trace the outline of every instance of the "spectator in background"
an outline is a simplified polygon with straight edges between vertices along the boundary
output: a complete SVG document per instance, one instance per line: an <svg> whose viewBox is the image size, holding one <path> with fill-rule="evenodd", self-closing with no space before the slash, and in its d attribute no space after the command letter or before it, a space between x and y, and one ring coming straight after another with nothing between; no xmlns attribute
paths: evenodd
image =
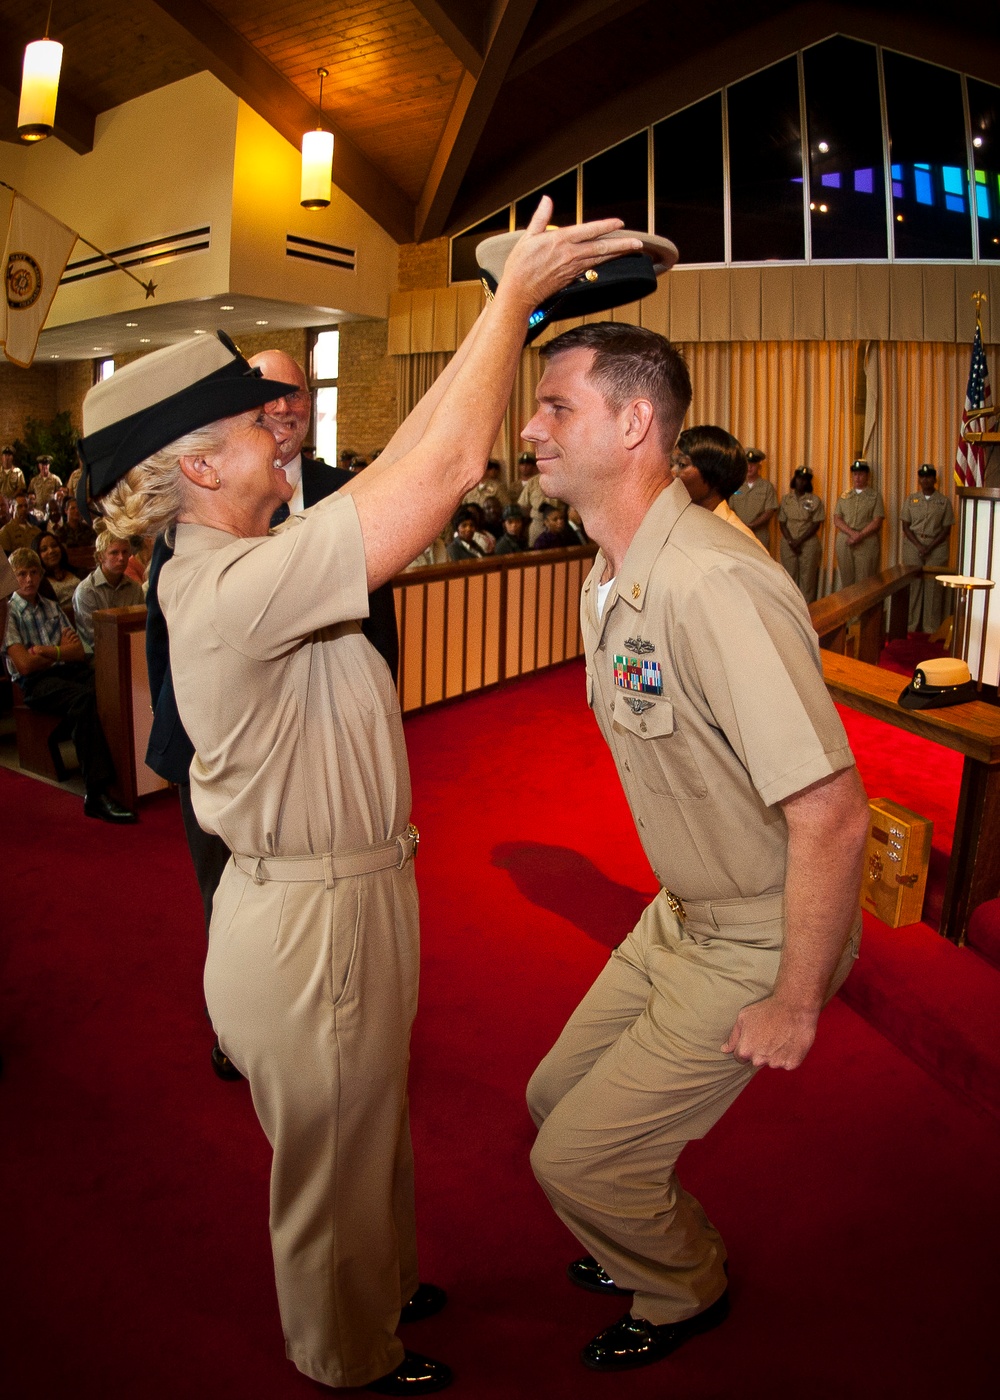
<svg viewBox="0 0 1000 1400"><path fill-rule="evenodd" d="M92 654L94 649L93 613L98 610L145 604L145 597L141 586L125 576L131 552L128 540L118 538L106 531L98 536L95 548L97 566L78 586L72 599L77 631L87 654Z"/></svg>
<svg viewBox="0 0 1000 1400"><path fill-rule="evenodd" d="M766 454L758 448L751 448L746 451L747 472L745 481L729 499L729 506L754 533L767 550L770 545L770 521L777 514L778 503L775 489L771 482L760 475L760 466L766 459Z"/></svg>
<svg viewBox="0 0 1000 1400"><path fill-rule="evenodd" d="M484 508L488 499L498 499L501 509L511 502L510 491L502 479L501 462L491 458L487 463L482 479L464 498L464 503L478 505Z"/></svg>
<svg viewBox="0 0 1000 1400"><path fill-rule="evenodd" d="M64 522L55 532L63 544L68 548L90 547L95 544L95 533L92 527L83 519L74 496L67 499Z"/></svg>
<svg viewBox="0 0 1000 1400"><path fill-rule="evenodd" d="M54 533L45 532L36 540L35 551L40 559L44 574L43 592L47 583L53 597L62 611L67 613L71 610L74 593L80 581L79 577L71 571L65 547Z"/></svg>
<svg viewBox="0 0 1000 1400"><path fill-rule="evenodd" d="M825 508L821 499L813 491L813 474L806 466L799 466L791 478L791 490L782 500L778 514L779 528L781 533L780 550L781 563L801 591L807 603L816 601L822 549L818 531L825 518Z"/></svg>
<svg viewBox="0 0 1000 1400"><path fill-rule="evenodd" d="M338 454L337 465L343 470L348 471L352 471L352 465L357 455L353 449L342 448Z"/></svg>
<svg viewBox="0 0 1000 1400"><path fill-rule="evenodd" d="M6 556L15 550L23 548L32 549L41 529L29 515L29 501L26 492L19 492L15 498L13 518L0 530L0 548Z"/></svg>
<svg viewBox="0 0 1000 1400"><path fill-rule="evenodd" d="M767 548L730 507L727 501L746 477L746 459L741 445L735 437L716 425L701 425L682 431L671 456L671 465L674 476L682 481L695 504L711 511L743 533L762 548Z"/></svg>
<svg viewBox="0 0 1000 1400"><path fill-rule="evenodd" d="M46 524L44 512L38 506L33 484L34 478L32 482L28 487L26 494L28 505L28 521L36 525L39 530L44 529Z"/></svg>
<svg viewBox="0 0 1000 1400"><path fill-rule="evenodd" d="M129 541L131 556L126 567L125 576L142 587L146 582L155 539L147 536L132 536Z"/></svg>
<svg viewBox="0 0 1000 1400"><path fill-rule="evenodd" d="M458 512L454 520L455 536L447 547L448 560L458 562L484 557L485 551L476 541L477 520L472 508L466 507Z"/></svg>
<svg viewBox="0 0 1000 1400"><path fill-rule="evenodd" d="M555 498L549 497L543 491L534 454L525 452L519 455L518 466L522 487L517 503L529 514L528 535L528 543L530 547L545 528L543 506L555 504Z"/></svg>
<svg viewBox="0 0 1000 1400"><path fill-rule="evenodd" d="M504 508L502 515L503 525L503 533L497 543L495 553L497 555L525 552L527 548L525 517L521 507L516 504L511 504Z"/></svg>
<svg viewBox="0 0 1000 1400"><path fill-rule="evenodd" d="M36 505L42 511L54 493L63 486L61 478L54 474L51 469L53 458L47 454L41 454L37 459L38 472L31 482L31 486L35 494Z"/></svg>
<svg viewBox="0 0 1000 1400"><path fill-rule="evenodd" d="M18 589L10 600L2 649L11 678L21 686L28 710L72 720L72 735L86 783L84 815L119 824L136 822L135 815L117 804L106 792L115 779L114 765L97 712L94 675L81 642L55 601L39 594L43 573L39 556L30 549L17 549L10 558Z"/></svg>
<svg viewBox="0 0 1000 1400"><path fill-rule="evenodd" d="M870 485L870 467L866 461L859 459L850 466L851 487L840 496L835 507L833 521L837 534L835 545L841 589L879 573L881 554L880 535L885 515L885 507L880 493Z"/></svg>
<svg viewBox="0 0 1000 1400"><path fill-rule="evenodd" d="M571 506L568 510L567 521L568 532L575 537L573 543L577 545L585 545L591 542L583 525L582 519L576 508Z"/></svg>
<svg viewBox="0 0 1000 1400"><path fill-rule="evenodd" d="M12 502L18 494L25 492L26 486L24 475L16 465L12 447L8 445L3 447L0 457L0 496Z"/></svg>
<svg viewBox="0 0 1000 1400"><path fill-rule="evenodd" d="M498 496L488 496L482 503L483 520L482 525L483 532L490 534L495 542L503 536L503 512L505 507Z"/></svg>
<svg viewBox="0 0 1000 1400"><path fill-rule="evenodd" d="M544 528L531 545L532 550L538 550L569 547L578 543L577 538L569 530L567 524L567 507L561 500L542 505Z"/></svg>

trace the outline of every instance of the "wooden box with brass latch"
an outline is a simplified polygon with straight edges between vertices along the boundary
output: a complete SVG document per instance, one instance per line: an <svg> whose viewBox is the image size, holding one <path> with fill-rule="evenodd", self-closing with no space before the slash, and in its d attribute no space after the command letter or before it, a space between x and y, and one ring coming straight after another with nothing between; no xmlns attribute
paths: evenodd
<svg viewBox="0 0 1000 1400"><path fill-rule="evenodd" d="M922 913L932 840L933 822L887 799L870 799L870 823L863 866L861 901L863 907L892 928L918 923Z"/></svg>

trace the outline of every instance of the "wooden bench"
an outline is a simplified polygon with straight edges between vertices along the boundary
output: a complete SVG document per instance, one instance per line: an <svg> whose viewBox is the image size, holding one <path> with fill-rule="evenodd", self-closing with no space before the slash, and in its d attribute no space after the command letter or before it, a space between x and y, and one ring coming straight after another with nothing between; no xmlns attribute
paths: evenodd
<svg viewBox="0 0 1000 1400"><path fill-rule="evenodd" d="M822 648L839 653L847 652L848 630L855 622L859 622L858 659L874 665L878 662L886 636L884 616L886 598L890 598L890 615L888 633L890 639L905 638L907 634L909 587L923 572L921 566L895 565L862 582L851 585L809 605L810 616Z"/></svg>
<svg viewBox="0 0 1000 1400"><path fill-rule="evenodd" d="M13 687L15 733L19 764L22 770L63 783L68 775L60 750L60 743L69 739L73 722L63 717L40 714L28 708L21 687L15 683Z"/></svg>
<svg viewBox="0 0 1000 1400"><path fill-rule="evenodd" d="M956 943L964 944L971 914L981 904L1000 895L1000 707L979 700L937 710L907 710L897 702L908 681L904 675L826 650L821 653L824 677L833 700L964 755L964 763L954 835L939 932Z"/></svg>

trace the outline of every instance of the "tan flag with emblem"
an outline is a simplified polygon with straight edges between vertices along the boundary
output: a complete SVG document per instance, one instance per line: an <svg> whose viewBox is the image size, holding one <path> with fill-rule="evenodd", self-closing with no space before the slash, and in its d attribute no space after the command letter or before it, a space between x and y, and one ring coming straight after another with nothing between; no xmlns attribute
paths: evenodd
<svg viewBox="0 0 1000 1400"><path fill-rule="evenodd" d="M77 236L75 232L20 195L15 195L12 202L2 265L4 284L0 338L7 360L27 369L33 362L39 336Z"/></svg>

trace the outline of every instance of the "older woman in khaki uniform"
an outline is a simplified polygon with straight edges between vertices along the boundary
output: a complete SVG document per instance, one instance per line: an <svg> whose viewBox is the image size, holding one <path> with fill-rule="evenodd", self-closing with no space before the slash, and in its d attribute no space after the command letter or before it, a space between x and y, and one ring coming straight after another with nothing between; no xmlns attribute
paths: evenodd
<svg viewBox="0 0 1000 1400"><path fill-rule="evenodd" d="M617 220L546 233L551 204L544 199L490 305L438 383L371 467L338 492L269 534L270 515L291 494L261 407L295 387L259 380L229 342L195 338L136 362L92 391L84 405L86 477L80 489L100 497L113 529L146 535L176 524L175 556L161 571L159 595L175 651L173 673L179 713L197 751L191 770L192 803L199 822L234 851L214 903L205 981L207 1001L222 1047L249 1080L256 1110L273 1148L270 1222L276 1281L288 1355L304 1373L331 1386L362 1386L390 1395L428 1394L450 1383L448 1367L406 1351L395 1334L397 1323L436 1311L444 1294L418 1286L406 1089L408 1047L417 994L418 929L408 775L399 708L387 667L359 630L371 593L431 541L480 475L507 402L530 313L540 302L595 263L639 247L639 239L615 235Z"/></svg>

